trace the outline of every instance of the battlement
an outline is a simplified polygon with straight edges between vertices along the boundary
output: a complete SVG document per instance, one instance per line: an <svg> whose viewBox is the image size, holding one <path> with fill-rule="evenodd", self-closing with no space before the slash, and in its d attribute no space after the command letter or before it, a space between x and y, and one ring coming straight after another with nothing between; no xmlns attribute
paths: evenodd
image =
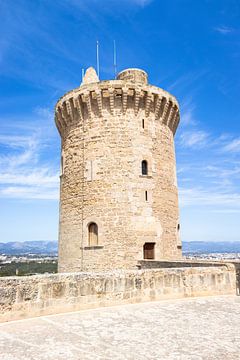
<svg viewBox="0 0 240 360"><path fill-rule="evenodd" d="M79 87L65 94L56 104L55 119L56 125L62 137L67 128L73 124L87 119L120 115L127 115L128 111L134 111L136 117L141 110L143 116L148 117L152 115L156 120L169 127L174 135L180 119L179 112L179 107L176 98L167 92L160 88L147 84L147 75L144 71L137 69L128 69L119 73L117 80L113 80L97 82L85 82Z"/></svg>

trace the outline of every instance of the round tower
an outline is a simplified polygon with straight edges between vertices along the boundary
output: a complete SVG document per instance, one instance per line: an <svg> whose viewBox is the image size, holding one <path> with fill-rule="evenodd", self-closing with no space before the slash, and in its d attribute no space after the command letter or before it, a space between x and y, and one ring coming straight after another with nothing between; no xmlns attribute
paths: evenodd
<svg viewBox="0 0 240 360"><path fill-rule="evenodd" d="M179 259L182 253L179 235L179 215L174 142L174 137L179 121L179 108L176 99L169 93L157 87L148 84L147 73L139 69L128 69L119 73L116 80L100 81L94 69L89 67L81 86L65 94L56 104L55 121L62 140L60 194L59 255L59 272L105 270L136 267L138 261L144 259Z"/></svg>

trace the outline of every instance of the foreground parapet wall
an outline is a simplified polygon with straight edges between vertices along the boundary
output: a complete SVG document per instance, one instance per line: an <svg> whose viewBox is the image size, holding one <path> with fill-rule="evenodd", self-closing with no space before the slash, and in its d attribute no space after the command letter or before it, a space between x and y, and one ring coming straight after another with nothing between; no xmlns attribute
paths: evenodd
<svg viewBox="0 0 240 360"><path fill-rule="evenodd" d="M28 277L6 277L0 279L0 322L49 314L80 310L90 308L165 299L215 295L236 294L236 276L235 267L229 264L222 266L209 268L205 267L199 268L150 269L144 270L118 271L102 273L68 273L62 274L40 275Z"/></svg>

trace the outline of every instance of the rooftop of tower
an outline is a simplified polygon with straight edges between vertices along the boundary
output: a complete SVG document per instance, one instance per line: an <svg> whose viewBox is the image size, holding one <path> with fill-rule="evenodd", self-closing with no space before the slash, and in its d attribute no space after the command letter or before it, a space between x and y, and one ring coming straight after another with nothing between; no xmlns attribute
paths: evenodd
<svg viewBox="0 0 240 360"><path fill-rule="evenodd" d="M179 105L175 97L163 89L148 83L148 74L143 70L135 68L130 68L123 70L117 75L117 79L107 80L100 80L94 68L92 67L87 69L80 86L64 94L58 101L55 108L56 112L55 121L60 134L67 126L75 121L76 117L84 118L86 112L82 109L87 109L87 117L96 116L92 111L92 104L95 103L98 109L98 116L102 117L106 107L106 103L104 99L109 98L108 114L112 115L115 111L115 103L121 100L123 116L130 109L128 99L131 98L135 114L136 116L140 109L140 103L144 109L146 117L153 115L156 120L160 120L163 124L169 126L174 135L180 119L179 110Z"/></svg>

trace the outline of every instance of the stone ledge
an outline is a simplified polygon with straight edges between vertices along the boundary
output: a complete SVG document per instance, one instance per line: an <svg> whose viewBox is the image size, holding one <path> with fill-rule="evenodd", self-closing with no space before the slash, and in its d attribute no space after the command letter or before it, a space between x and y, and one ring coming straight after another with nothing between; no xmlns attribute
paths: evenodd
<svg viewBox="0 0 240 360"><path fill-rule="evenodd" d="M98 245L96 246L86 246L82 249L87 250L95 250L102 249L105 247L103 246Z"/></svg>

